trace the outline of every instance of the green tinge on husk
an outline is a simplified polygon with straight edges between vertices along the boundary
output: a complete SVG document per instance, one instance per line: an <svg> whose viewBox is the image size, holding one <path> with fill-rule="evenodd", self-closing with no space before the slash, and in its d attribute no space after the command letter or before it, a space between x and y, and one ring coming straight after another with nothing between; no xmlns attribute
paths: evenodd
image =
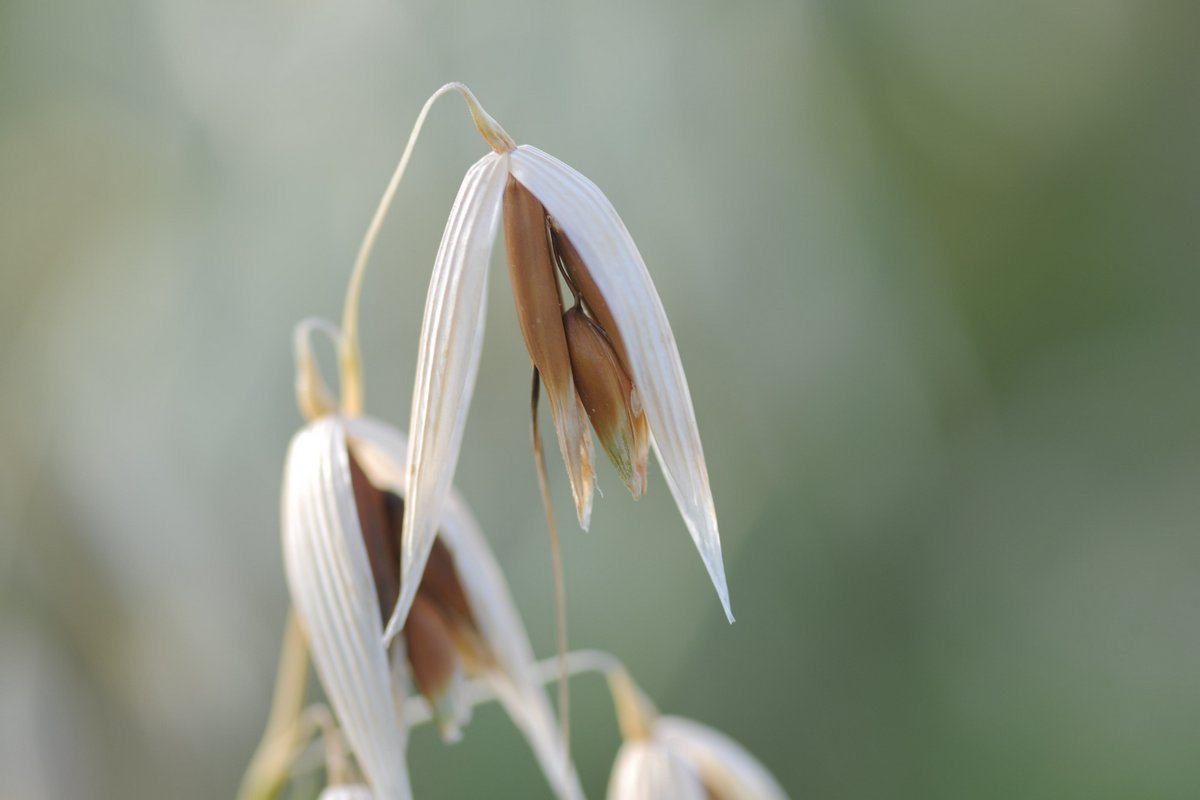
<svg viewBox="0 0 1200 800"><path fill-rule="evenodd" d="M649 439L645 416L638 404L635 389L606 333L577 306L566 313L563 320L576 389L603 448L634 498L640 497L645 491Z"/></svg>
<svg viewBox="0 0 1200 800"><path fill-rule="evenodd" d="M448 741L455 741L461 738L461 725L467 721L461 717L456 691L464 676L452 632L433 602L422 593L418 593L411 609L403 633L414 686L428 701L440 734Z"/></svg>

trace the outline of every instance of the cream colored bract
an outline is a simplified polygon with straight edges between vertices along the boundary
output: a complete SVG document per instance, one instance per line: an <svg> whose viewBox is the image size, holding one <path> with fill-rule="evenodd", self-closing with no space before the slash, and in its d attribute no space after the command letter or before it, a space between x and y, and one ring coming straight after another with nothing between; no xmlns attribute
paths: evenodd
<svg viewBox="0 0 1200 800"><path fill-rule="evenodd" d="M382 617L356 507L349 465L349 447L372 482L403 497L405 492L403 461L408 445L402 433L371 419L327 416L310 423L295 436L288 453L283 496L283 536L285 567L292 598L306 633L313 662L341 728L377 800L411 798L405 758L406 732L402 709L409 690L405 658L397 641L390 650L383 645ZM499 568L474 518L452 489L443 504L438 530L452 556L494 662L478 677L490 686L528 740L557 797L582 798L577 776L567 765L552 713L534 666L532 650Z"/></svg>
<svg viewBox="0 0 1200 800"><path fill-rule="evenodd" d="M608 800L657 800L695 798L702 800L787 800L787 796L771 774L741 746L720 732L688 719L667 716L655 719L651 724L648 738L627 740L622 746L615 763L608 790Z"/></svg>
<svg viewBox="0 0 1200 800"><path fill-rule="evenodd" d="M385 633L390 639L402 626L416 592L417 582L432 546L436 519L455 471L480 356L485 313L485 288L504 188L511 175L533 194L578 251L615 321L663 473L728 617L732 621L715 510L693 406L676 343L664 310L642 258L615 209L595 184L567 165L530 145L490 152L469 169L454 202L436 258L424 312L413 398L408 469L409 496L404 525L406 535L401 557L401 594ZM581 525L588 527L592 494L590 433L570 403L555 419Z"/></svg>

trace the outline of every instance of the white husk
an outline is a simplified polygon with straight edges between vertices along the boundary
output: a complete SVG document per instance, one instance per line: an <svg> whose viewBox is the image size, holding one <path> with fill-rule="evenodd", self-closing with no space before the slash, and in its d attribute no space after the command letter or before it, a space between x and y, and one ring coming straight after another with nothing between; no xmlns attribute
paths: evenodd
<svg viewBox="0 0 1200 800"><path fill-rule="evenodd" d="M619 752L610 778L606 800L707 800L707 793L698 776L685 760L654 740L636 740L624 742Z"/></svg>
<svg viewBox="0 0 1200 800"><path fill-rule="evenodd" d="M663 306L634 242L610 202L592 182L572 168L536 148L524 144L510 154L512 175L539 199L574 244L605 299L626 345L634 382L639 391L662 470L730 621L732 620L715 510L693 407L678 350Z"/></svg>
<svg viewBox="0 0 1200 800"><path fill-rule="evenodd" d="M405 505L404 528L405 534L401 550L401 587L398 601L385 630L389 640L403 627L433 543L442 502L451 487L478 365L484 327L485 290L491 251L500 211L500 199L507 176L508 155L489 153L472 166L466 175L453 206L434 265L423 318L410 423L412 437L408 454L408 484L412 490Z"/></svg>
<svg viewBox="0 0 1200 800"><path fill-rule="evenodd" d="M317 800L374 800L372 793L368 787L360 784L344 784L326 787L319 795Z"/></svg>
<svg viewBox="0 0 1200 800"><path fill-rule="evenodd" d="M788 800L784 790L762 764L737 743L722 733L692 720L676 717L660 717L656 724L655 737L694 764L708 787L722 800Z"/></svg>
<svg viewBox="0 0 1200 800"><path fill-rule="evenodd" d="M293 438L287 457L282 504L284 561L291 598L302 622L316 670L345 736L378 800L406 800L411 797L405 759L406 734L395 711L402 698L396 696L382 637L380 611L354 499L342 420L327 416L305 427Z"/></svg>
<svg viewBox="0 0 1200 800"><path fill-rule="evenodd" d="M483 677L490 683L514 722L523 731L557 796L564 798L582 798L583 794L574 770L566 768L561 738L535 666L533 651L503 576L478 523L461 497L451 487L442 505L440 523L437 530L453 556L460 580L486 644L496 656L498 668L487 672ZM374 484L402 496L406 495L404 460L408 447L404 436L393 428L369 419L357 418L346 421L347 431L353 442L355 455L364 471Z"/></svg>

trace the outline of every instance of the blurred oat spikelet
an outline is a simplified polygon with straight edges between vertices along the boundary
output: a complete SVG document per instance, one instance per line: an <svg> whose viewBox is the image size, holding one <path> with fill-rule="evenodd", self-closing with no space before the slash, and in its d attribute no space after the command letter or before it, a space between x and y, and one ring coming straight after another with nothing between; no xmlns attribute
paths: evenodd
<svg viewBox="0 0 1200 800"><path fill-rule="evenodd" d="M297 338L297 374L301 408L324 411L298 432L289 446L282 503L284 558L289 587L322 686L368 784L378 799L411 796L403 754L407 738L403 707L411 686L425 696L444 738L455 741L471 715L471 704L465 693L468 678L477 677L489 684L528 739L558 797L582 797L575 772L564 759L552 712L534 668L533 652L500 571L472 514L453 490L443 506L436 539L403 635L385 645L382 624L399 591L397 556L406 488L404 460L408 445L402 433L370 418L332 414L305 335ZM302 331L330 326L303 322Z"/></svg>
<svg viewBox="0 0 1200 800"><path fill-rule="evenodd" d="M624 742L618 752L608 787L608 800L773 800L788 800L785 792L768 770L736 742L712 728L681 717L661 716L624 670L609 672L609 681Z"/></svg>

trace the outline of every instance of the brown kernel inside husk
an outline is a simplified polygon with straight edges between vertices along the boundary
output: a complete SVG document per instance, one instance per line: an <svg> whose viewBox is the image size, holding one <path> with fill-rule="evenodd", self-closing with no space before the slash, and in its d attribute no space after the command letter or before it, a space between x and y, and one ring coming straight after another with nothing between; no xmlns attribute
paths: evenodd
<svg viewBox="0 0 1200 800"><path fill-rule="evenodd" d="M546 227L546 212L540 202L519 182L510 177L504 193L504 215L506 247L513 293L522 334L531 358L552 397L569 383L570 366L562 320L563 311L555 264Z"/></svg>
<svg viewBox="0 0 1200 800"><path fill-rule="evenodd" d="M458 659L453 637L445 621L432 601L418 592L407 619L403 631L408 659L412 668L413 683L421 694L431 698L444 692L452 679Z"/></svg>
<svg viewBox="0 0 1200 800"><path fill-rule="evenodd" d="M621 478L636 499L645 491L648 432L644 414L632 407L636 393L629 375L621 364L612 343L600 327L577 306L564 314L564 327L566 331L575 385L598 438Z"/></svg>
<svg viewBox="0 0 1200 800"><path fill-rule="evenodd" d="M564 274L573 291L578 293L590 315L609 339L626 374L631 376L632 372L626 345L608 304L595 281L590 270L567 235L552 217L550 219L550 233L555 256L562 265Z"/></svg>
<svg viewBox="0 0 1200 800"><path fill-rule="evenodd" d="M403 631L414 683L427 698L444 690L460 659L467 672L476 672L492 663L492 657L484 642L450 550L440 537L435 540L413 605ZM364 472L350 447L348 454L352 485L360 524L379 603L381 621L386 621L399 595L399 551L405 502L397 494L374 486Z"/></svg>
<svg viewBox="0 0 1200 800"><path fill-rule="evenodd" d="M586 415L575 390L562 316L563 309L558 279L557 259L553 251L548 216L540 201L516 179L510 176L503 197L503 211L509 271L520 328L531 359L545 387L571 483L578 519L585 529L591 508L593 475L590 433L584 419Z"/></svg>

